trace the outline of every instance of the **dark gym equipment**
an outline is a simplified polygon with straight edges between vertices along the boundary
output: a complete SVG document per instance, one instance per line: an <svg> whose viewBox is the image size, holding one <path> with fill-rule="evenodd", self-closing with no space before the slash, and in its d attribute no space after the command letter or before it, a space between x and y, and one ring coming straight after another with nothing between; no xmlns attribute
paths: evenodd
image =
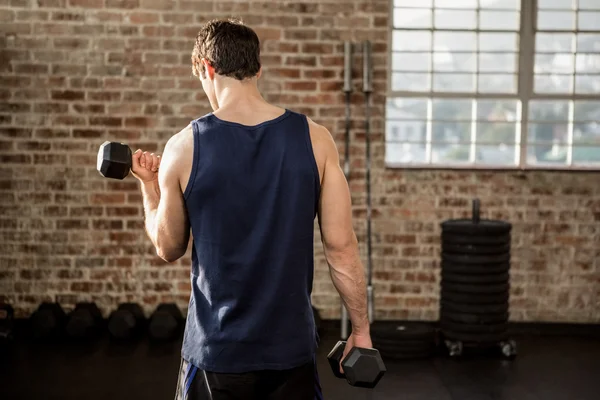
<svg viewBox="0 0 600 400"><path fill-rule="evenodd" d="M135 303L121 303L117 310L113 311L109 317L108 324L108 331L111 338L118 340L129 340L139 337L143 331L145 318L143 311L140 305Z"/></svg>
<svg viewBox="0 0 600 400"><path fill-rule="evenodd" d="M507 358L516 357L516 343L508 337L508 332L510 284L510 235L512 227L510 223L493 220L481 220L480 215L480 201L476 198L473 202L472 219L445 220L441 225L442 231L442 259L440 309L440 330L449 355L458 356L462 354L465 347L476 348L499 346L503 356Z"/></svg>
<svg viewBox="0 0 600 400"><path fill-rule="evenodd" d="M14 311L13 307L9 304L0 304L0 343L5 343L13 339L14 339Z"/></svg>
<svg viewBox="0 0 600 400"><path fill-rule="evenodd" d="M371 335L373 344L386 359L407 359L426 358L432 356L435 350L436 344L436 332L434 326L428 323L414 322L405 322L377 321L371 327Z"/></svg>
<svg viewBox="0 0 600 400"><path fill-rule="evenodd" d="M129 174L132 166L132 151L128 146L122 143L105 141L100 147L97 157L97 169L103 177L122 180Z"/></svg>
<svg viewBox="0 0 600 400"><path fill-rule="evenodd" d="M65 328L65 332L68 337L72 339L90 339L96 337L100 334L102 329L103 319L101 312L95 303L91 302L81 302L76 304L75 308L68 314L67 321Z"/></svg>
<svg viewBox="0 0 600 400"><path fill-rule="evenodd" d="M366 388L374 388L386 372L386 368L379 352L377 349L371 349L354 347L342 361L342 357L346 346L346 341L339 341L331 351L327 357L333 373L336 377L345 379L352 386ZM342 367L343 373L340 372L340 360Z"/></svg>
<svg viewBox="0 0 600 400"><path fill-rule="evenodd" d="M344 44L344 85L343 90L345 94L345 148L344 167L343 171L347 181L349 182L350 178L350 141L351 119L350 111L351 107L352 77L352 43L347 40ZM341 304L341 338L348 338L348 327L349 317L348 312L343 303Z"/></svg>
<svg viewBox="0 0 600 400"><path fill-rule="evenodd" d="M43 302L38 307L31 315L29 319L30 330L32 338L39 340L51 340L56 339L62 336L66 319L66 314L59 303Z"/></svg>
<svg viewBox="0 0 600 400"><path fill-rule="evenodd" d="M177 337L178 334L183 322L183 316L177 305L173 303L167 304L160 304L153 313L150 319L148 330L149 335L152 340L161 341L171 340Z"/></svg>

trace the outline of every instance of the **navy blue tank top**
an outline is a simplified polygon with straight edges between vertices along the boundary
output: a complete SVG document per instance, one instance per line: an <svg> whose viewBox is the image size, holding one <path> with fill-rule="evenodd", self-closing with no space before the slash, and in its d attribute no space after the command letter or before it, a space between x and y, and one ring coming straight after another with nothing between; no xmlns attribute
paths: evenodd
<svg viewBox="0 0 600 400"><path fill-rule="evenodd" d="M280 117L252 126L221 120L212 113L193 121L194 153L191 176L184 196L192 231L193 243L191 280L192 288L182 350L183 358L202 369L215 372L236 373L256 370L292 368L313 360L316 349L316 335L311 303L313 272L314 223L319 199L320 180L309 134L308 122L305 116L286 109Z"/></svg>

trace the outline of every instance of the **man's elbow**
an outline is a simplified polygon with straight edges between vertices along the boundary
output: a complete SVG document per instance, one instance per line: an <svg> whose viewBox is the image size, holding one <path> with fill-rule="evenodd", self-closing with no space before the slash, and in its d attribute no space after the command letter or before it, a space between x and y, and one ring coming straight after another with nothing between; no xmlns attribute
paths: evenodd
<svg viewBox="0 0 600 400"><path fill-rule="evenodd" d="M186 249L175 248L157 247L157 255L167 263L173 263L185 255Z"/></svg>

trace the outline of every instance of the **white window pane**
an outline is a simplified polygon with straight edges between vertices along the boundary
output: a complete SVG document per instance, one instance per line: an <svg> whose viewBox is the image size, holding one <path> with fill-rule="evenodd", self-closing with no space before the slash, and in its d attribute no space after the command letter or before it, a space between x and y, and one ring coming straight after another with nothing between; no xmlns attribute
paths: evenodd
<svg viewBox="0 0 600 400"><path fill-rule="evenodd" d="M576 71L579 73L600 73L600 54L582 53L584 54L576 54Z"/></svg>
<svg viewBox="0 0 600 400"><path fill-rule="evenodd" d="M527 153L527 163L534 165L563 166L567 164L567 159L568 147L565 145L560 145L542 145L528 146Z"/></svg>
<svg viewBox="0 0 600 400"><path fill-rule="evenodd" d="M477 119L480 121L517 122L517 107L518 105L516 100L478 100L477 105Z"/></svg>
<svg viewBox="0 0 600 400"><path fill-rule="evenodd" d="M575 12L569 11L538 11L538 21L537 28L541 30L575 30Z"/></svg>
<svg viewBox="0 0 600 400"><path fill-rule="evenodd" d="M395 28L423 28L427 29L431 28L432 24L432 13L431 9L407 9L395 8L394 11L394 20L393 20Z"/></svg>
<svg viewBox="0 0 600 400"><path fill-rule="evenodd" d="M477 42L476 33L472 32L435 32L433 37L434 43L434 49L437 51L477 51Z"/></svg>
<svg viewBox="0 0 600 400"><path fill-rule="evenodd" d="M471 139L471 133L472 127L470 122L444 122L432 121L432 142L459 143L469 142Z"/></svg>
<svg viewBox="0 0 600 400"><path fill-rule="evenodd" d="M476 72L476 53L461 53L439 52L433 53L434 71L457 72Z"/></svg>
<svg viewBox="0 0 600 400"><path fill-rule="evenodd" d="M510 74L480 74L478 81L478 92L483 93L517 93L517 82L516 75Z"/></svg>
<svg viewBox="0 0 600 400"><path fill-rule="evenodd" d="M586 121L588 122L574 124L573 143L580 144L600 144L600 124L596 121Z"/></svg>
<svg viewBox="0 0 600 400"><path fill-rule="evenodd" d="M431 68L431 53L418 53L414 52L408 53L400 53L396 52L392 54L392 69L395 71L407 71L428 72Z"/></svg>
<svg viewBox="0 0 600 400"><path fill-rule="evenodd" d="M410 98L389 98L387 102L386 113L386 118L391 119L418 120L427 120L428 99Z"/></svg>
<svg viewBox="0 0 600 400"><path fill-rule="evenodd" d="M557 143L562 144L566 144L568 140L568 128L567 124L536 123L529 125L528 143L549 144Z"/></svg>
<svg viewBox="0 0 600 400"><path fill-rule="evenodd" d="M576 93L585 94L596 94L600 93L600 75L576 75L575 80L575 89Z"/></svg>
<svg viewBox="0 0 600 400"><path fill-rule="evenodd" d="M394 0L394 6L397 7L405 7L409 8L412 7L423 8L427 8L427 7L431 8L433 3L433 0L421 0L417 1L411 0Z"/></svg>
<svg viewBox="0 0 600 400"><path fill-rule="evenodd" d="M459 145L437 144L432 145L432 162L451 164L463 164L469 162L470 152L470 145Z"/></svg>
<svg viewBox="0 0 600 400"><path fill-rule="evenodd" d="M517 57L515 53L479 53L479 70L483 72L499 72L516 73L517 69Z"/></svg>
<svg viewBox="0 0 600 400"><path fill-rule="evenodd" d="M535 73L544 74L572 74L574 71L574 54L563 54L565 53L558 54L544 53L535 55L535 67L534 69Z"/></svg>
<svg viewBox="0 0 600 400"><path fill-rule="evenodd" d="M596 124L600 124L600 101L576 101L574 104L574 121L593 121L598 123Z"/></svg>
<svg viewBox="0 0 600 400"><path fill-rule="evenodd" d="M589 164L600 165L600 146L575 146L572 150L572 160L573 164Z"/></svg>
<svg viewBox="0 0 600 400"><path fill-rule="evenodd" d="M519 20L519 12L501 11L489 11L481 10L479 14L479 27L483 30L487 29L494 30L518 30L520 21Z"/></svg>
<svg viewBox="0 0 600 400"><path fill-rule="evenodd" d="M478 6L478 0L435 0L434 6L437 8L465 8L476 9Z"/></svg>
<svg viewBox="0 0 600 400"><path fill-rule="evenodd" d="M541 9L572 9L574 4L574 0L538 0L538 8Z"/></svg>
<svg viewBox="0 0 600 400"><path fill-rule="evenodd" d="M498 51L517 52L518 44L518 35L515 33L479 33L479 51Z"/></svg>
<svg viewBox="0 0 600 400"><path fill-rule="evenodd" d="M600 52L600 34L581 33L577 35L577 52Z"/></svg>
<svg viewBox="0 0 600 400"><path fill-rule="evenodd" d="M430 91L430 74L424 73L392 73L392 90L405 91Z"/></svg>
<svg viewBox="0 0 600 400"><path fill-rule="evenodd" d="M590 30L595 31L600 30L600 12L579 12L578 21L578 30Z"/></svg>
<svg viewBox="0 0 600 400"><path fill-rule="evenodd" d="M571 75L538 75L536 74L534 78L534 91L538 93L559 93L570 94L573 92L572 83L573 79Z"/></svg>
<svg viewBox="0 0 600 400"><path fill-rule="evenodd" d="M483 9L489 8L498 9L505 9L520 10L521 0L480 0L480 7Z"/></svg>
<svg viewBox="0 0 600 400"><path fill-rule="evenodd" d="M442 121L469 121L471 120L473 101L469 99L434 99L432 102L432 119Z"/></svg>
<svg viewBox="0 0 600 400"><path fill-rule="evenodd" d="M568 121L569 102L565 100L536 100L530 102L529 109L529 121L538 122L545 122L549 121L564 122Z"/></svg>
<svg viewBox="0 0 600 400"><path fill-rule="evenodd" d="M424 144L400 143L391 143L387 144L386 143L385 158L386 163L414 163L421 164L426 162L426 149Z"/></svg>
<svg viewBox="0 0 600 400"><path fill-rule="evenodd" d="M600 10L600 2L597 0L578 0L578 8L581 9L587 9Z"/></svg>
<svg viewBox="0 0 600 400"><path fill-rule="evenodd" d="M479 143L498 143L511 144L516 143L516 122L494 122L490 123L482 122L477 122L476 141Z"/></svg>
<svg viewBox="0 0 600 400"><path fill-rule="evenodd" d="M567 52L573 52L574 38L575 35L570 33L537 33L536 36L536 52L550 52L554 53Z"/></svg>
<svg viewBox="0 0 600 400"><path fill-rule="evenodd" d="M446 9L440 10L435 9L435 28L440 29L475 29L477 26L476 11L464 10L450 10Z"/></svg>
<svg viewBox="0 0 600 400"><path fill-rule="evenodd" d="M432 41L432 36L430 31L393 31L393 51L431 51Z"/></svg>
<svg viewBox="0 0 600 400"><path fill-rule="evenodd" d="M517 145L509 143L502 143L495 145L477 145L475 149L476 154L475 159L476 163L488 165L513 165L517 164L517 155L519 154L516 149Z"/></svg>
<svg viewBox="0 0 600 400"><path fill-rule="evenodd" d="M388 120L386 124L386 140L389 142L424 142L426 139L426 120Z"/></svg>

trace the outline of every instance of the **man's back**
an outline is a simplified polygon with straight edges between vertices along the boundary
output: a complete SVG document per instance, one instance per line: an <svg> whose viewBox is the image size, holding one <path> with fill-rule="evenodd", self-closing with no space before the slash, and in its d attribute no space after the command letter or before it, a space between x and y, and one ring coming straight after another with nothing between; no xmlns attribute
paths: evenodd
<svg viewBox="0 0 600 400"><path fill-rule="evenodd" d="M239 372L253 370L291 368L311 361L316 344L315 330L310 299L313 275L313 230L319 201L320 175L313 153L307 117L285 109L280 115L253 125L221 119L212 113L193 122L193 153L190 177L183 193L193 237L192 291L182 355L197 366L216 372Z"/></svg>

